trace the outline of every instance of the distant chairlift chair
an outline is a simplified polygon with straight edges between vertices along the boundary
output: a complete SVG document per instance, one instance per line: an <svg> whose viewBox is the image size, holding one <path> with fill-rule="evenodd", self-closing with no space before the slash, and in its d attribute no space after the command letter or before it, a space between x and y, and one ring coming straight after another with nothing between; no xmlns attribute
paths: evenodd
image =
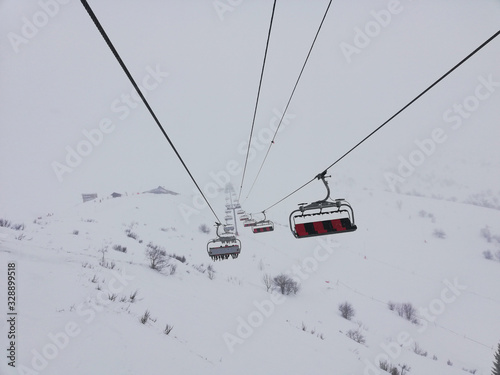
<svg viewBox="0 0 500 375"><path fill-rule="evenodd" d="M271 220L266 220L266 216L265 212L261 212L264 214L264 219L255 223L255 224L252 228L253 233L260 233L274 231L274 224Z"/></svg>
<svg viewBox="0 0 500 375"><path fill-rule="evenodd" d="M352 208L348 202L343 199L330 200L330 190L327 182L325 178L326 171L316 177L322 180L327 190L327 195L325 199L308 204L303 203L299 204L299 208L291 213L289 219L290 228L293 235L297 238L303 238L356 231L357 227L354 220L354 213ZM318 216L316 220L312 218Z"/></svg>
<svg viewBox="0 0 500 375"><path fill-rule="evenodd" d="M237 258L241 251L241 241L232 233L227 232L223 234L219 234L220 223L216 223L216 232L217 238L210 240L207 244L207 251L209 256L214 260L219 260L228 259L230 255L233 258Z"/></svg>

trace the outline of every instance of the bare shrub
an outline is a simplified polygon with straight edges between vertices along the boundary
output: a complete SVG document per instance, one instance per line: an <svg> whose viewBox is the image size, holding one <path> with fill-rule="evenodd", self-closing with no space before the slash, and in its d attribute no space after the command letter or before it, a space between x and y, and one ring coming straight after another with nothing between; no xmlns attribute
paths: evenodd
<svg viewBox="0 0 500 375"><path fill-rule="evenodd" d="M117 297L117 294L113 293L114 294L108 294L108 299L111 301L115 301Z"/></svg>
<svg viewBox="0 0 500 375"><path fill-rule="evenodd" d="M10 220L6 219L0 218L0 227L4 227L9 228L11 227L12 223Z"/></svg>
<svg viewBox="0 0 500 375"><path fill-rule="evenodd" d="M492 236L490 230L488 226L482 228L480 232L481 236L488 242L490 243L492 240Z"/></svg>
<svg viewBox="0 0 500 375"><path fill-rule="evenodd" d="M435 229L433 233L433 236L440 239L445 239L446 237L446 233L441 229Z"/></svg>
<svg viewBox="0 0 500 375"><path fill-rule="evenodd" d="M79 231L77 230L73 230L72 234L74 235L78 235L79 233Z"/></svg>
<svg viewBox="0 0 500 375"><path fill-rule="evenodd" d="M341 314L342 317L348 320L350 320L354 317L355 313L355 311L351 304L347 302L346 302L339 304L338 309Z"/></svg>
<svg viewBox="0 0 500 375"><path fill-rule="evenodd" d="M452 366L453 366L453 362L452 361L448 359L447 361L447 365Z"/></svg>
<svg viewBox="0 0 500 375"><path fill-rule="evenodd" d="M366 340L364 336L359 329L355 330L350 329L346 334L346 336L360 344L365 344Z"/></svg>
<svg viewBox="0 0 500 375"><path fill-rule="evenodd" d="M201 233L208 234L212 231L211 230L206 224L201 224L198 228Z"/></svg>
<svg viewBox="0 0 500 375"><path fill-rule="evenodd" d="M414 324L418 324L419 322L417 315L417 309L410 303L397 303L389 302L388 305L389 309L398 313L398 315L404 318Z"/></svg>
<svg viewBox="0 0 500 375"><path fill-rule="evenodd" d="M138 239L138 235L130 230L131 229L126 229L125 232L127 236L128 237L133 239L136 240Z"/></svg>
<svg viewBox="0 0 500 375"><path fill-rule="evenodd" d="M298 283L289 276L285 274L281 274L273 278L273 283L280 291L283 295L288 295L292 293L296 294L298 292L299 288L299 287Z"/></svg>
<svg viewBox="0 0 500 375"><path fill-rule="evenodd" d="M127 252L127 247L119 245L114 245L113 248L114 250L125 253Z"/></svg>
<svg viewBox="0 0 500 375"><path fill-rule="evenodd" d="M173 264L169 264L168 266L169 270L169 275L173 275L175 274L177 269L177 265Z"/></svg>
<svg viewBox="0 0 500 375"><path fill-rule="evenodd" d="M168 324L166 324L166 326L164 330L164 334L169 335L172 330L174 327Z"/></svg>
<svg viewBox="0 0 500 375"><path fill-rule="evenodd" d="M146 324L150 318L150 314L151 315L149 310L146 310L144 314L140 317L140 321L142 324Z"/></svg>
<svg viewBox="0 0 500 375"><path fill-rule="evenodd" d="M138 290L136 290L129 296L129 300L132 304L133 303L136 301L137 293L138 295Z"/></svg>
<svg viewBox="0 0 500 375"><path fill-rule="evenodd" d="M262 277L262 281L266 288L266 290L268 293L271 288L272 288L273 282L271 275L270 275L266 273Z"/></svg>
<svg viewBox="0 0 500 375"><path fill-rule="evenodd" d="M258 269L261 271L263 271L265 267L265 265L262 259L261 258L258 264Z"/></svg>
<svg viewBox="0 0 500 375"><path fill-rule="evenodd" d="M175 254L168 254L170 257L175 259L181 262L181 263L185 263L186 261L186 257L184 256L178 256L178 255L174 253Z"/></svg>
<svg viewBox="0 0 500 375"><path fill-rule="evenodd" d="M159 271L163 270L167 266L169 261L166 255L166 251L162 248L150 242L147 246L145 251L146 257L149 261L149 268Z"/></svg>
<svg viewBox="0 0 500 375"><path fill-rule="evenodd" d="M462 370L468 372L472 374L476 374L477 370L478 369L472 369L462 368Z"/></svg>
<svg viewBox="0 0 500 375"><path fill-rule="evenodd" d="M19 231L19 230L23 230L25 229L25 225L22 223L20 224L12 224L11 229Z"/></svg>
<svg viewBox="0 0 500 375"><path fill-rule="evenodd" d="M415 354L426 357L428 354L428 352L424 350L419 346L417 342L415 342L413 346L413 350Z"/></svg>
<svg viewBox="0 0 500 375"><path fill-rule="evenodd" d="M398 367L393 365L389 362L385 360L379 362L379 367L383 370L387 372L392 375L404 375L408 373L411 369L408 365L404 364L403 365L399 364L397 365L402 369L398 371Z"/></svg>
<svg viewBox="0 0 500 375"><path fill-rule="evenodd" d="M213 280L215 277L215 270L212 264L210 264L207 268L207 273L210 280Z"/></svg>
<svg viewBox="0 0 500 375"><path fill-rule="evenodd" d="M492 260L493 259L493 255L491 251L489 250L485 250L487 251L483 251L483 254L484 258L488 260Z"/></svg>

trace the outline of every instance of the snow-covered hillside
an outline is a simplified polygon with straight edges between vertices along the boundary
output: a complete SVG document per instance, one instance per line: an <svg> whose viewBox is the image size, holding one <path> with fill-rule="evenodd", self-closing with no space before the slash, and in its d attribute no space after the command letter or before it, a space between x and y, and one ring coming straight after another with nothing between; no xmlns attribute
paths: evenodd
<svg viewBox="0 0 500 375"><path fill-rule="evenodd" d="M386 371L400 374L489 375L499 336L498 326L500 266L500 127L500 37L496 38L328 171L332 198L345 198L354 206L357 232L295 240L287 220L299 202L312 202L325 196L321 182L314 181L266 212L275 225L275 232L255 234L240 225L241 256L214 263L207 254L207 242L215 237L214 217L120 68L79 0L42 0L32 2L0 1L0 183L0 279L0 303L4 304L0 336L0 374L236 374L302 374L385 375ZM277 2L241 200L246 212L261 212L319 173L384 122L495 33L499 29L500 7L498 0L365 0L333 2L259 178L255 179L329 1L283 0ZM88 1L218 217L224 218L227 185L240 187L273 2L269 0ZM284 296L263 280L282 274L290 275L300 286L297 293ZM160 272L151 268L147 250L162 250L169 262ZM157 185L179 194L143 194ZM339 304L355 309L351 320L340 316ZM81 204L82 194L97 194L98 199Z"/></svg>
<svg viewBox="0 0 500 375"><path fill-rule="evenodd" d="M190 225L179 219L178 209L187 199L182 196L144 194L86 203L64 213L38 218L20 231L1 228L1 261L17 263L18 295L18 368L28 373L66 374L153 373L166 370L180 374L280 373L299 374L311 373L378 374L378 361L388 359L393 365L408 364L413 374L464 374L464 369L477 370L476 374L488 374L494 347L498 341L497 314L500 303L495 286L500 281L498 260L485 260L482 251L500 251L500 213L496 210L424 198L354 190L349 198L357 203L358 232L306 240L295 240L288 229L286 207L276 212L276 232L253 235L249 228L239 228L243 248L239 258L213 263L206 253L206 242L215 235L198 231L199 224L211 225L209 217L199 216ZM268 292L262 280L264 274L275 276L281 273L293 275L302 287L296 295L284 296ZM145 254L149 242L161 246L171 255L170 265L161 272L150 269ZM418 324L412 324L387 308L388 301L411 304L418 310ZM355 316L350 322L340 316L337 305L347 301L355 308ZM345 336L350 331L360 332L366 342L360 344ZM144 324L139 321L147 309L152 317ZM415 355L415 342L427 355ZM3 364L3 374L17 373ZM167 324L174 327L168 336L163 332ZM126 248L126 252L114 250L116 244ZM493 238L489 243L486 228Z"/></svg>

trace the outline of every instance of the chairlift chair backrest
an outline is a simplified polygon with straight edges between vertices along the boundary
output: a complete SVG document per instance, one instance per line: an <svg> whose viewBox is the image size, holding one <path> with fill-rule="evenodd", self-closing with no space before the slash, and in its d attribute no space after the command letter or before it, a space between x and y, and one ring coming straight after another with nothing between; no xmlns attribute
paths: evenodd
<svg viewBox="0 0 500 375"><path fill-rule="evenodd" d="M316 177L322 180L327 190L327 195L325 199L308 204L300 204L298 209L291 213L289 219L289 224L293 235L297 238L304 238L316 236L327 235L355 231L357 227L354 220L354 213L350 204L343 199L330 200L330 190L325 179L326 171Z"/></svg>

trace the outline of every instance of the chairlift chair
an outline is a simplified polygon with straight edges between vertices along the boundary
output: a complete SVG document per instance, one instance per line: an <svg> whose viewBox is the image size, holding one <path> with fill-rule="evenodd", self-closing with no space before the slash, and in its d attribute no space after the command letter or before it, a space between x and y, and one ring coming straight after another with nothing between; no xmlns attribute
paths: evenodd
<svg viewBox="0 0 500 375"><path fill-rule="evenodd" d="M257 220L253 219L249 218L250 219L245 220L243 224L245 228L246 227L251 227L255 226L257 222L255 221Z"/></svg>
<svg viewBox="0 0 500 375"><path fill-rule="evenodd" d="M217 227L216 232L217 238L210 240L207 244L207 251L209 256L214 260L219 260L228 259L230 255L233 258L237 258L241 251L241 242L233 233L219 234L219 229L220 223L217 223L216 226Z"/></svg>
<svg viewBox="0 0 500 375"><path fill-rule="evenodd" d="M252 229L253 233L260 233L274 231L274 223L271 221L266 219L266 215L265 212L261 212L264 214L264 219L260 221L256 222Z"/></svg>
<svg viewBox="0 0 500 375"><path fill-rule="evenodd" d="M308 204L299 204L299 208L291 213L289 219L290 228L293 235L297 238L303 238L347 232L351 232L357 229L354 219L354 213L350 204L343 199L330 200L330 190L327 182L325 178L326 171L316 177L322 180L327 190L327 195L325 199Z"/></svg>

